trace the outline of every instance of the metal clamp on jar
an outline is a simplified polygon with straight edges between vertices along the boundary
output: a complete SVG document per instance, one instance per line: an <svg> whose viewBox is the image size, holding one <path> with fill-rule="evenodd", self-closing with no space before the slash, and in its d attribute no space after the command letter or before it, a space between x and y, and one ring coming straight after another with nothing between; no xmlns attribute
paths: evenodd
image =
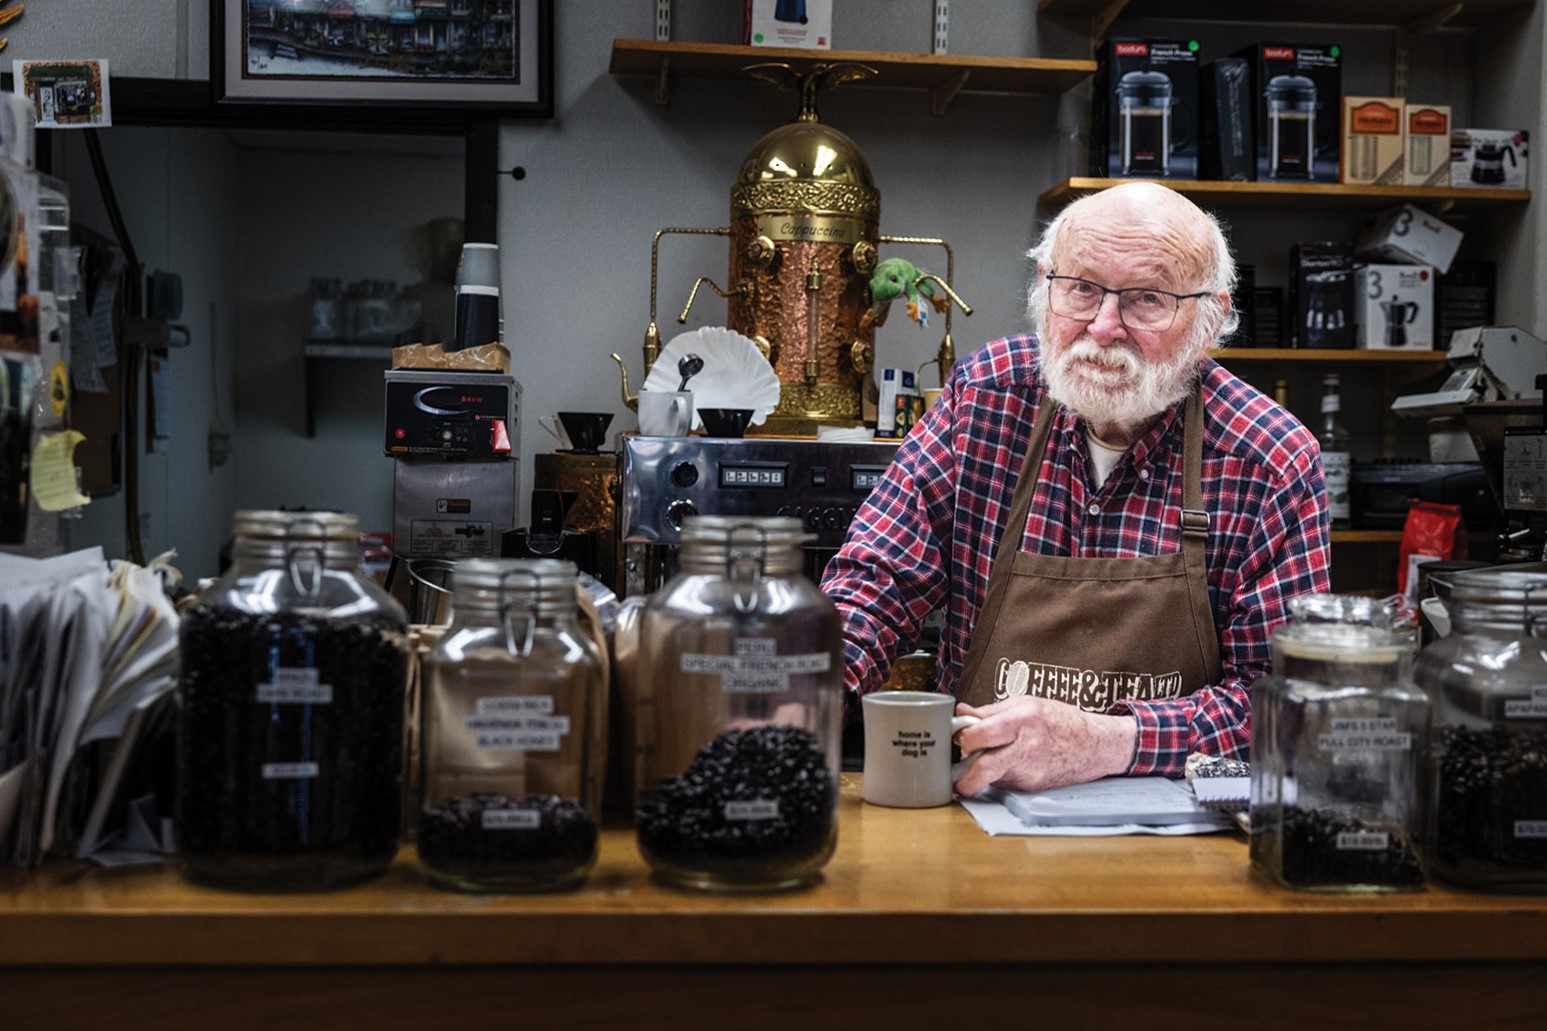
<svg viewBox="0 0 1547 1031"><path fill-rule="evenodd" d="M1371 599L1323 594L1300 597L1291 603L1292 619L1272 634L1272 671L1252 688L1251 857L1255 867L1285 887L1322 891L1391 891L1420 888L1425 878L1418 851L1420 816L1417 777L1429 719L1427 700L1411 681L1414 641L1393 631L1394 609Z"/></svg>
<svg viewBox="0 0 1547 1031"><path fill-rule="evenodd" d="M803 534L799 520L788 518L728 518L703 516L687 520L682 530L681 571L648 602L641 620L637 710L639 753L637 830L639 849L658 879L677 886L705 890L772 890L800 886L813 879L835 850L842 707L842 646L836 608L801 572Z"/></svg>

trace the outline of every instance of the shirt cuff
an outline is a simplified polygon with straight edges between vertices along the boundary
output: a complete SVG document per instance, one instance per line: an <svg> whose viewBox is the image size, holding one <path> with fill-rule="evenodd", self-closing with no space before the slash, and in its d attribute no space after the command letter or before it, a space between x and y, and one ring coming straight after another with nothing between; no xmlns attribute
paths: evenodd
<svg viewBox="0 0 1547 1031"><path fill-rule="evenodd" d="M1137 736L1134 756L1126 776L1164 775L1179 776L1184 772L1188 746L1189 728L1186 707L1171 703L1119 702L1107 711L1112 715L1131 715L1137 723Z"/></svg>

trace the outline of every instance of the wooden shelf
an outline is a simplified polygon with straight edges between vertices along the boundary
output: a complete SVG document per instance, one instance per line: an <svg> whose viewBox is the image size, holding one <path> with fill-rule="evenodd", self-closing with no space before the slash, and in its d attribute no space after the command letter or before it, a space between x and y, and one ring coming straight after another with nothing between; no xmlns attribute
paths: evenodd
<svg viewBox="0 0 1547 1031"><path fill-rule="evenodd" d="M1446 352L1436 350L1391 350L1284 348L1226 348L1210 348L1209 355L1222 363L1253 362L1275 362L1330 364L1440 365L1446 361Z"/></svg>
<svg viewBox="0 0 1547 1031"><path fill-rule="evenodd" d="M303 354L305 358L322 359L357 359L381 361L391 361L393 346L384 344L380 345L346 343L330 341L306 341L303 345Z"/></svg>
<svg viewBox="0 0 1547 1031"><path fill-rule="evenodd" d="M1155 181L1186 195L1203 206L1254 208L1283 208L1286 204L1328 210L1364 210L1405 202L1432 208L1440 212L1455 210L1472 210L1530 201L1530 190L1443 187L1399 187L1312 183L1251 182L1165 179L1151 180L1075 177L1062 182L1038 197L1039 203L1057 209L1079 198L1128 181Z"/></svg>
<svg viewBox="0 0 1547 1031"><path fill-rule="evenodd" d="M781 61L800 71L816 63L854 62L875 68L878 74L859 85L930 90L938 114L957 92L998 92L1057 96L1090 77L1096 69L1095 61L1085 60L914 54L846 50L815 50L624 39L614 39L609 69L613 75L643 75L657 78L656 103L666 104L670 78L747 79L746 66Z"/></svg>
<svg viewBox="0 0 1547 1031"><path fill-rule="evenodd" d="M1438 17L1450 7L1460 8L1442 24L1473 27L1513 10L1531 6L1536 0L1466 0L1458 4L1450 0L1257 0L1128 0L1114 17L1156 17L1169 19L1354 25L1405 26ZM1039 0L1040 14L1100 16L1115 6L1114 0Z"/></svg>
<svg viewBox="0 0 1547 1031"><path fill-rule="evenodd" d="M1330 539L1332 544L1354 544L1387 543L1397 544L1401 542L1404 533L1400 528L1389 530L1330 530Z"/></svg>

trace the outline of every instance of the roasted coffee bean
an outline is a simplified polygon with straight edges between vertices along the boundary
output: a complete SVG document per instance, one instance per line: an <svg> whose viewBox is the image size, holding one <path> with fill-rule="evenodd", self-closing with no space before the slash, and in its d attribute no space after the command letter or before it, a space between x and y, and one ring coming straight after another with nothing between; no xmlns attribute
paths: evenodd
<svg viewBox="0 0 1547 1031"><path fill-rule="evenodd" d="M804 859L820 852L829 841L833 828L837 786L814 734L799 728L775 725L722 733L703 747L680 777L666 779L644 796L637 815L638 841L647 858L690 866L721 863Z"/></svg>
<svg viewBox="0 0 1547 1031"><path fill-rule="evenodd" d="M1357 885L1411 887L1423 885L1424 875L1417 854L1403 835L1387 827L1295 807L1284 809L1281 833L1282 873L1285 882L1298 887ZM1383 848L1373 849L1338 847L1341 834L1367 834L1371 832L1384 833L1388 840Z"/></svg>
<svg viewBox="0 0 1547 1031"><path fill-rule="evenodd" d="M195 606L182 618L182 672L179 687L177 833L184 871L196 879L260 889L320 887L381 872L395 855L400 830L401 752L407 653L400 627L384 615L363 623L342 623L295 613L251 614L221 607ZM316 683L332 688L327 702L259 702L257 686L274 682L274 669L316 670Z"/></svg>
<svg viewBox="0 0 1547 1031"><path fill-rule="evenodd" d="M1497 727L1478 729L1450 726L1436 732L1429 766L1434 798L1433 858L1449 873L1464 875L1468 870L1482 875L1490 871L1547 871L1547 837L1517 834L1517 823L1547 823L1547 731L1510 731Z"/></svg>
<svg viewBox="0 0 1547 1031"><path fill-rule="evenodd" d="M563 879L588 868L595 860L598 837L597 820L579 802L552 795L535 795L513 798L498 794L479 793L448 798L420 813L416 842L420 858L429 868L471 881ZM486 814L511 815L514 819L486 820ZM535 817L536 826L525 825Z"/></svg>

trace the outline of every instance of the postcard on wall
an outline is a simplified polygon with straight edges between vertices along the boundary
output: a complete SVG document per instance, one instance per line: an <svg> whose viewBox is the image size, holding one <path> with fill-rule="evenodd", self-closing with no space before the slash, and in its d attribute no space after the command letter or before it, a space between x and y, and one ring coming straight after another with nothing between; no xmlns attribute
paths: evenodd
<svg viewBox="0 0 1547 1031"><path fill-rule="evenodd" d="M70 129L108 126L112 124L109 79L109 61L105 59L68 59L64 60L13 60L14 92L25 95L33 104L37 127Z"/></svg>

